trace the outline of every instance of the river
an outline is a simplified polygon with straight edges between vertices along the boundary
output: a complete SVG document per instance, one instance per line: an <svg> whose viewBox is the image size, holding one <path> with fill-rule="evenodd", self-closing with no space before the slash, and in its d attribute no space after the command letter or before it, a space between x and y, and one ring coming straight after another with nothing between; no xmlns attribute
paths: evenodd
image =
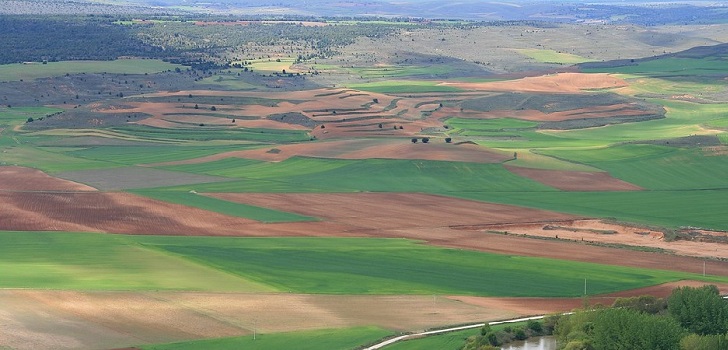
<svg viewBox="0 0 728 350"><path fill-rule="evenodd" d="M510 343L502 347L501 349L506 350L556 350L557 348L556 340L552 337L548 336L542 337L534 337L529 339L525 341L519 341Z"/></svg>

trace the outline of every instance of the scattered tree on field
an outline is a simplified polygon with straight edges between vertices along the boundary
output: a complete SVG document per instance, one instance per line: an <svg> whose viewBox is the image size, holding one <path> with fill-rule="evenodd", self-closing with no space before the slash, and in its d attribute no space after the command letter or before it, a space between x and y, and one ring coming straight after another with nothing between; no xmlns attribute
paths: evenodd
<svg viewBox="0 0 728 350"><path fill-rule="evenodd" d="M445 137L445 141L446 143L450 143L452 142L452 138L448 137L446 139Z"/></svg>
<svg viewBox="0 0 728 350"><path fill-rule="evenodd" d="M422 139L422 143L427 143L429 142L429 138L427 137L423 137Z"/></svg>
<svg viewBox="0 0 728 350"><path fill-rule="evenodd" d="M416 138L412 138L411 141L413 143L417 143L418 141L418 139Z"/></svg>
<svg viewBox="0 0 728 350"><path fill-rule="evenodd" d="M199 108L198 104L195 104L194 107L194 109L199 109Z"/></svg>
<svg viewBox="0 0 728 350"><path fill-rule="evenodd" d="M211 109L211 111L216 111L217 110L215 106L213 106L209 109Z"/></svg>

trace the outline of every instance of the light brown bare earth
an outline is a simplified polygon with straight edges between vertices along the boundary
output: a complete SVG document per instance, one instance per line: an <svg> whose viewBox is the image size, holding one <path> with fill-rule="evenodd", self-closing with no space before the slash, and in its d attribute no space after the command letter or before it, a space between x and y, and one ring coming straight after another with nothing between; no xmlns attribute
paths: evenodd
<svg viewBox="0 0 728 350"><path fill-rule="evenodd" d="M612 177L606 172L587 172L538 169L511 166L506 166L506 169L516 174L564 191L635 191L642 190L642 188L633 184Z"/></svg>
<svg viewBox="0 0 728 350"><path fill-rule="evenodd" d="M592 220L572 220L560 222L556 221L546 223L485 225L477 228L483 232L499 232L516 235L534 236L590 243L609 244L618 244L637 247L645 247L661 249L674 254L704 258L715 258L728 259L728 248L725 244L694 241L678 240L669 242L665 240L664 233L652 229L590 219ZM728 232L706 231L705 234L721 237L728 237Z"/></svg>
<svg viewBox="0 0 728 350"><path fill-rule="evenodd" d="M109 348L217 337L251 335L254 329L259 334L279 332L374 325L395 331L407 331L457 323L517 317L521 314L493 304L486 307L457 301L444 297L420 296L349 296L327 295L211 293L189 292L99 292L0 290L0 345L18 349L74 349Z"/></svg>

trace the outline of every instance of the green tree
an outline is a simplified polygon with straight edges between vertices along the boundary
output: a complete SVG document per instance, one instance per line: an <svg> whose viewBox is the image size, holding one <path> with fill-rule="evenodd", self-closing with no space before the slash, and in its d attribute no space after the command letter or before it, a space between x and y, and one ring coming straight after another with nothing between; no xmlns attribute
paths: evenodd
<svg viewBox="0 0 728 350"><path fill-rule="evenodd" d="M721 298L717 287L713 285L698 287L700 288L686 287L675 288L668 299L668 308L670 315L680 323L683 327L691 332L701 335L714 334L725 334L728 330L728 302Z"/></svg>
<svg viewBox="0 0 728 350"><path fill-rule="evenodd" d="M597 311L594 319L593 328L591 332L592 345L595 350L649 349L656 350L680 350L679 344L684 332L680 325L672 318L664 316L654 316L629 309L620 309L615 308Z"/></svg>

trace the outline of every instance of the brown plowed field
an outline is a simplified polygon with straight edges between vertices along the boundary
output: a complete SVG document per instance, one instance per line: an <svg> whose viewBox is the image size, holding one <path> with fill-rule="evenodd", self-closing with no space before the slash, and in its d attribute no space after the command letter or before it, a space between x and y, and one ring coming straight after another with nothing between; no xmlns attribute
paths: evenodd
<svg viewBox="0 0 728 350"><path fill-rule="evenodd" d="M204 157L186 160L153 164L155 166L204 163L233 157L269 161L282 161L295 156L343 159L369 159L373 158L386 159L413 159L486 163L499 163L511 158L508 154L495 152L484 147L472 144L447 144L440 140L432 140L427 144L418 143L414 144L408 139L387 140L363 139L358 139L287 145L282 145L269 148L227 152Z"/></svg>
<svg viewBox="0 0 728 350"><path fill-rule="evenodd" d="M123 234L149 234L195 236L349 236L357 234L347 233L349 228L334 222L309 222L264 224L253 220L225 215L177 204L169 203L127 193L76 192L72 193L40 192L0 192L0 230L21 231L55 231L100 232Z"/></svg>
<svg viewBox="0 0 728 350"><path fill-rule="evenodd" d="M50 176L39 170L24 167L12 166L0 166L0 191L96 191L95 188L82 184Z"/></svg>
<svg viewBox="0 0 728 350"><path fill-rule="evenodd" d="M703 260L698 258L596 246L579 241L545 240L509 235L485 233L494 224L548 224L554 222L575 220L574 216L558 213L513 206L478 202L431 195L407 193L290 194L219 194L208 194L220 199L254 205L321 218L346 228L344 233L368 237L392 237L422 240L432 245L516 255L533 256L625 266L664 269L697 273L702 272ZM701 242L693 248L693 255L714 257L716 249L724 249L721 244ZM711 274L728 276L728 262L710 261L708 265ZM664 249L677 249L677 245L672 242L664 242ZM590 240L599 242L600 235L592 235ZM629 246L629 240L622 243Z"/></svg>
<svg viewBox="0 0 728 350"><path fill-rule="evenodd" d="M510 166L506 166L506 169L516 174L564 191L635 191L642 190L642 188L633 184L611 177L607 172L591 172L569 171L538 169Z"/></svg>

